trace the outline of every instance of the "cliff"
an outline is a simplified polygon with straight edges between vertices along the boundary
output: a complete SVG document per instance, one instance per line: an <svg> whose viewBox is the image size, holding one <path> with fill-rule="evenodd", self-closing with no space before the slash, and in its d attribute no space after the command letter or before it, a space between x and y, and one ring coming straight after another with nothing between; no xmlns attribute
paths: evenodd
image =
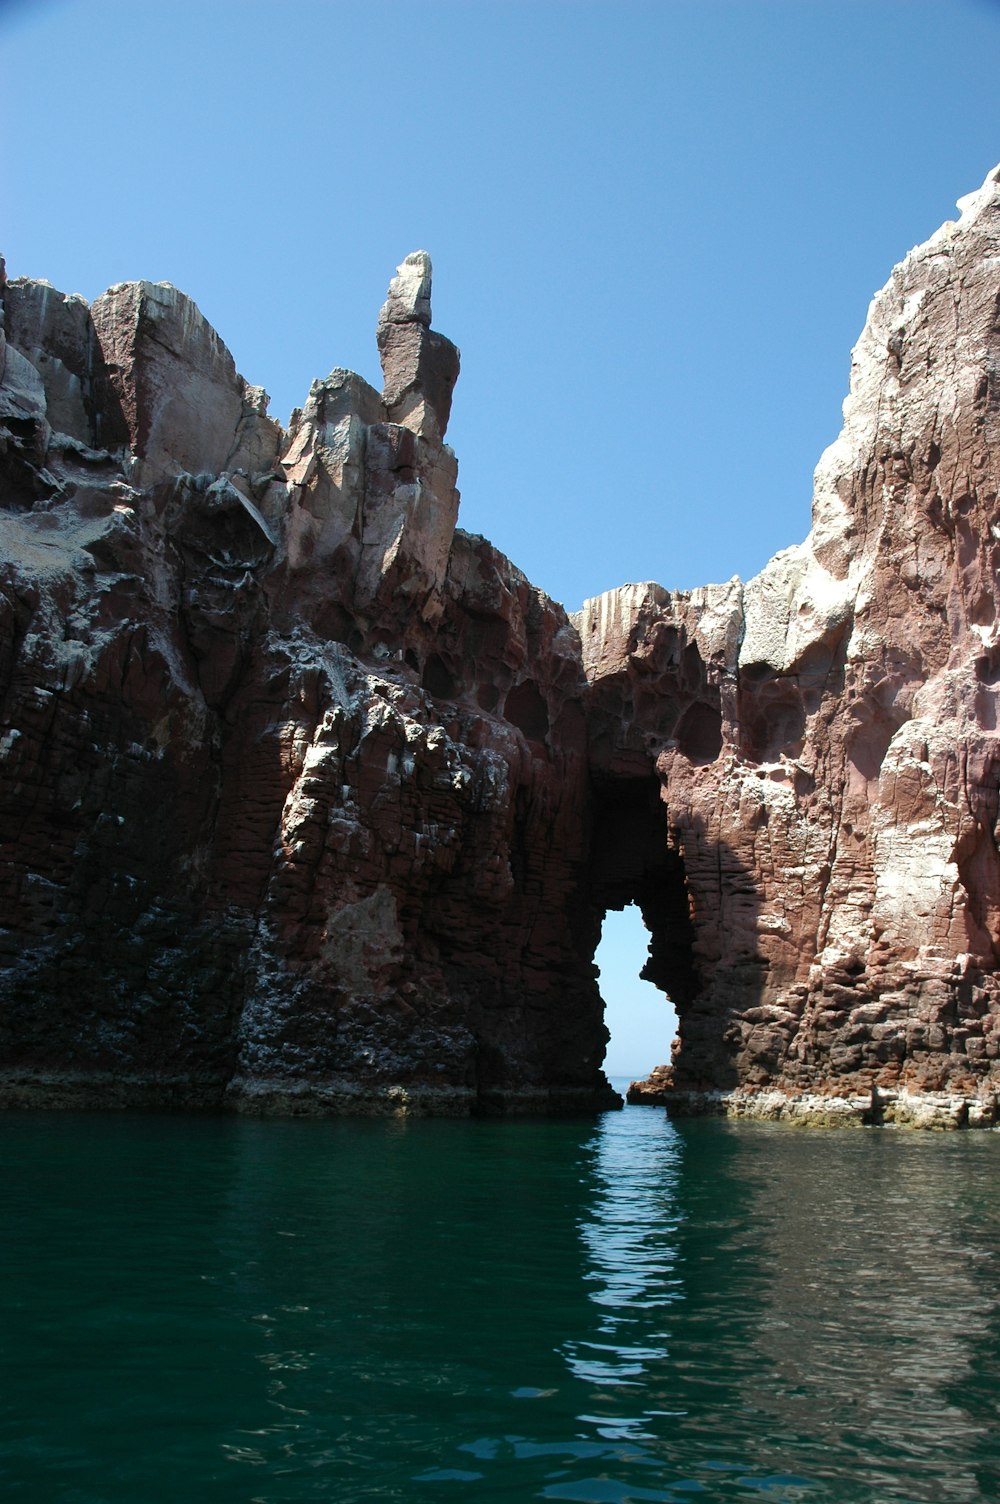
<svg viewBox="0 0 1000 1504"><path fill-rule="evenodd" d="M383 392L342 369L317 382L285 433L191 301L168 284L119 284L90 306L39 282L0 279L0 799L3 803L0 1101L222 1104L254 1109L451 1112L591 1108L615 1101L600 1070L606 1036L592 960L605 910L638 901L651 936L647 975L674 998L680 1023L672 1061L633 1095L693 1109L953 1125L994 1122L1000 1045L997 701L1000 659L997 613L1000 319L1000 171L925 245L910 253L875 300L855 355L843 432L817 468L812 533L753 579L681 594L634 584L587 603L573 620L485 541L457 530L456 458L444 442L459 352L431 328L430 263L421 252L402 263L378 322Z"/></svg>
<svg viewBox="0 0 1000 1504"><path fill-rule="evenodd" d="M457 531L456 459L443 442L459 352L430 329L430 262L419 254L402 264L379 322L384 393L342 369L317 382L285 434L190 300L168 285L117 285L92 305L21 278L3 286L2 690L3 907L1 1056L6 1101L231 1103L308 1110L552 1108L615 1102L599 1069L605 1040L592 966L574 930L586 868L588 777L578 640L564 613L486 542Z"/></svg>
<svg viewBox="0 0 1000 1504"><path fill-rule="evenodd" d="M1000 424L1000 174L960 202L961 217L908 255L873 302L854 356L843 430L816 468L811 535L779 555L754 580L677 596L647 585L588 602L578 621L593 692L596 759L613 778L644 779L652 765L667 815L667 846L683 864L691 929L677 994L686 996L671 1068L633 1089L633 1097L715 1105L723 1092L730 1111L956 1125L995 1120L1000 1041L998 816L1000 645L998 612ZM665 926L658 955L654 907L651 979L677 992Z"/></svg>

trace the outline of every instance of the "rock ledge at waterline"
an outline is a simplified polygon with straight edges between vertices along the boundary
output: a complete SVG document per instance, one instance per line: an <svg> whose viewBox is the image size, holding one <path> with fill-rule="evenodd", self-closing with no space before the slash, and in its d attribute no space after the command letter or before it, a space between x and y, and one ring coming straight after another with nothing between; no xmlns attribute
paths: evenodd
<svg viewBox="0 0 1000 1504"><path fill-rule="evenodd" d="M316 382L284 431L190 300L168 284L121 283L90 305L40 282L0 277L0 798L3 802L0 1101L16 1104L229 1106L250 1111L564 1112L616 1104L601 1070L606 1035L592 960L604 912L637 901L652 937L645 975L673 997L680 1021L671 1062L632 1094L675 1106L798 1119L968 1126L996 1123L1000 1046L998 790L1000 669L1000 171L905 260L875 299L855 353L843 431L817 468L812 533L750 580L673 594L654 584L624 585L569 616L483 539L458 530L457 463L445 440L459 351L431 328L430 259L418 252L402 263L377 324L384 391L341 369Z"/></svg>

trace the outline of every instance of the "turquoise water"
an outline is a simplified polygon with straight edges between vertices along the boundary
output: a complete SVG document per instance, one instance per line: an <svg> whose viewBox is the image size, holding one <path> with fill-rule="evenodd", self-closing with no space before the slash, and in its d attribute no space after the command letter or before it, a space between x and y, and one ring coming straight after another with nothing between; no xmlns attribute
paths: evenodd
<svg viewBox="0 0 1000 1504"><path fill-rule="evenodd" d="M105 1114L8 1114L0 1119L0 1498L37 1504L177 1501L583 1501L976 1501L1000 1496L999 1136L803 1130L697 1121L672 1126L659 1110L634 1108L596 1119L565 1122L285 1121Z"/></svg>

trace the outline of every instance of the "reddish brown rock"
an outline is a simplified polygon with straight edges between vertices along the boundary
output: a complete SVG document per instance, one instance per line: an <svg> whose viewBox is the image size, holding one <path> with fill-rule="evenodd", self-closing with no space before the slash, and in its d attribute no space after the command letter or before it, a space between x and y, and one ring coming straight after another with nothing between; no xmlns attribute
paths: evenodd
<svg viewBox="0 0 1000 1504"><path fill-rule="evenodd" d="M907 1093L937 1094L933 1117L993 1120L1000 1048L997 816L998 510L1000 455L994 386L1000 337L1000 175L993 173L982 190L961 202L962 217L909 255L874 301L854 358L844 431L817 467L811 536L745 585L678 598L635 586L588 604L579 621L593 693L596 768L619 781L655 775L666 810L667 843L683 864L693 969L659 970L656 979L677 998L680 1025L673 1056L675 1100L737 1087L740 1101L780 1115L808 1094L863 1101L870 1120L912 1118Z"/></svg>
<svg viewBox="0 0 1000 1504"><path fill-rule="evenodd" d="M431 261L423 250L405 257L390 285L387 299L378 319L377 340L384 377L383 400L390 420L436 442L443 440L450 414L452 395L459 372L459 352L451 342L430 328Z"/></svg>
<svg viewBox="0 0 1000 1504"><path fill-rule="evenodd" d="M4 729L0 791L4 803L1 1062L6 1100L219 1102L285 1111L564 1109L616 1101L600 1072L605 1036L593 967L573 927L586 881L588 775L579 644L565 614L484 541L456 532L455 459L440 439L447 413L416 423L347 372L316 383L290 434L278 437L193 304L172 290L135 284L98 299L90 334L100 375L80 397L123 417L128 440L119 452L69 452L51 441L41 352L63 337L65 300L21 293L21 304L50 309L31 326L34 363L8 345L8 433L27 435L21 466L45 499L12 498L1 516Z"/></svg>
<svg viewBox="0 0 1000 1504"><path fill-rule="evenodd" d="M843 433L818 466L811 535L752 579L678 595L653 584L626 586L588 603L573 621L484 540L457 531L456 461L444 441L458 352L430 330L430 263L421 252L402 263L379 322L384 393L340 369L316 384L284 434L192 303L166 284L118 286L90 308L39 284L1 279L5 324L0 346L0 885L0 1068L4 1101L211 1102L290 1111L567 1109L611 1100L600 1067L606 1038L592 960L605 911L637 901L651 936L645 975L673 997L680 1021L669 1064L632 1088L633 1100L802 1121L957 1126L995 1121L1000 1052L997 694L1000 678L999 526L1000 187L995 173L950 224L904 261L875 300L856 352Z"/></svg>

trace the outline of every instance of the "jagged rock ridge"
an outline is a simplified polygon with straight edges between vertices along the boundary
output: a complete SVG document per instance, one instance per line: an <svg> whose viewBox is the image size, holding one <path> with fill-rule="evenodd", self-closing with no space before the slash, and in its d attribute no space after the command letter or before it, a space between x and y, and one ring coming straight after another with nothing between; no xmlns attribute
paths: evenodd
<svg viewBox="0 0 1000 1504"><path fill-rule="evenodd" d="M444 442L459 352L430 327L430 260L420 252L402 263L377 326L384 392L341 369L315 384L286 434L189 299L165 284L121 284L89 307L38 282L3 280L4 337L0 340L0 687L5 848L0 1032L4 1100L206 1102L300 1110L484 1110L607 1105L602 1014L592 961L604 911L637 900L652 938L646 974L675 999L680 1023L672 1063L635 1095L685 1106L870 1121L993 1122L999 1054L997 801L997 377L1000 330L1000 174L994 172L953 223L907 257L875 300L855 355L843 433L818 466L811 535L752 580L673 595L656 585L628 586L592 601L572 620L486 542L457 530L456 458Z"/></svg>
<svg viewBox="0 0 1000 1504"><path fill-rule="evenodd" d="M548 1108L613 1101L599 1068L604 1040L592 967L571 933L585 871L587 774L578 642L565 614L485 541L457 532L456 460L443 441L459 352L429 328L430 261L421 253L403 262L379 323L385 394L344 370L317 381L285 434L190 300L168 285L115 286L92 307L23 278L4 284L2 537L4 886L2 1052L6 1100L217 1102L324 1110Z"/></svg>

